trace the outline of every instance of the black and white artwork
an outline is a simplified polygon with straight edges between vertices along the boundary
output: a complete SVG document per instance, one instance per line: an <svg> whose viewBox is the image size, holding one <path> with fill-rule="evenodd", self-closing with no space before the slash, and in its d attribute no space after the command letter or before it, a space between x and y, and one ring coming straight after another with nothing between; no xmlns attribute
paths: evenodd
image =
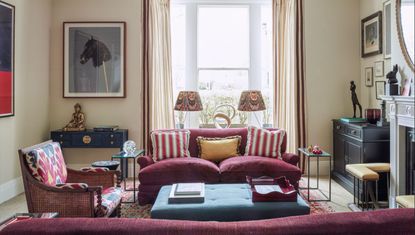
<svg viewBox="0 0 415 235"><path fill-rule="evenodd" d="M76 97L80 98L99 97L125 97L125 22L64 22L64 97Z"/></svg>

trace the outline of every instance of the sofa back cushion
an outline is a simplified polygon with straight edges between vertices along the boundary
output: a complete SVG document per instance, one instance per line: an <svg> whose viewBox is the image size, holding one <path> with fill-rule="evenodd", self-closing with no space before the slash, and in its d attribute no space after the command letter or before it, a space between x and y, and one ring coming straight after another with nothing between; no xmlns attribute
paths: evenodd
<svg viewBox="0 0 415 235"><path fill-rule="evenodd" d="M52 143L46 144L29 152L25 157L26 163L28 167L30 172L34 178L43 183L50 186L55 186L58 184L65 184L67 177L67 171L62 152L59 143L54 142Z"/></svg>
<svg viewBox="0 0 415 235"><path fill-rule="evenodd" d="M187 130L172 130L168 131L155 131L151 132L151 136L153 159L154 161L158 161L171 158L177 158L190 157L189 150L189 142L190 132Z"/></svg>
<svg viewBox="0 0 415 235"><path fill-rule="evenodd" d="M274 130L272 131L255 127L248 127L248 134L245 155L254 156L261 156L281 159L281 147L285 134L285 130Z"/></svg>
<svg viewBox="0 0 415 235"><path fill-rule="evenodd" d="M247 141L247 135L248 131L247 128L230 128L224 129L200 128L195 129L184 129L190 131L189 147L190 157L199 157L199 152L197 142L197 137L201 136L206 137L214 138L216 137L220 138L232 136L241 136L241 143L239 151L241 155L244 155ZM285 153L286 149L286 135L284 135L283 141L281 145L281 153ZM149 150L152 155L152 146L150 142ZM268 130L279 130L276 128L268 128ZM168 129L166 130L157 130L160 131L172 131L172 129Z"/></svg>

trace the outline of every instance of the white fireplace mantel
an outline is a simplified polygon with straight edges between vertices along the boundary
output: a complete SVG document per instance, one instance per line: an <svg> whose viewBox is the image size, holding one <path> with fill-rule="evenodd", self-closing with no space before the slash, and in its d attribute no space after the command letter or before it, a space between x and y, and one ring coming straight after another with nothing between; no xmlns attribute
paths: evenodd
<svg viewBox="0 0 415 235"><path fill-rule="evenodd" d="M391 167L390 180L389 208L397 208L395 198L396 196L405 194L406 175L405 177L406 169L406 150L405 146L406 142L406 133L405 131L406 127L415 128L415 97L411 96L407 97L403 96L383 96L382 99L386 101L386 110L389 114L390 126L390 163Z"/></svg>

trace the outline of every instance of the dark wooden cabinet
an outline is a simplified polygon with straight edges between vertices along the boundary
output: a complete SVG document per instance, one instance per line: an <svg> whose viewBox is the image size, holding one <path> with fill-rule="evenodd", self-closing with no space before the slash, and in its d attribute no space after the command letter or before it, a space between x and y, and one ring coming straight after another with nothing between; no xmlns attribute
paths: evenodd
<svg viewBox="0 0 415 235"><path fill-rule="evenodd" d="M61 130L53 131L51 133L51 139L56 142L59 142L62 148L118 148L122 149L124 142L128 140L128 130L124 129L119 130L115 131L97 132L92 130L81 131L77 132L66 132Z"/></svg>
<svg viewBox="0 0 415 235"><path fill-rule="evenodd" d="M375 125L364 123L348 123L337 120L333 120L333 158L334 162L333 179L350 192L353 193L353 177L348 174L345 170L345 165L349 164L383 162L389 162L390 146L389 147L390 141L389 127L379 127ZM387 194L386 185L386 177L382 176L379 185L379 195L380 199L385 199Z"/></svg>

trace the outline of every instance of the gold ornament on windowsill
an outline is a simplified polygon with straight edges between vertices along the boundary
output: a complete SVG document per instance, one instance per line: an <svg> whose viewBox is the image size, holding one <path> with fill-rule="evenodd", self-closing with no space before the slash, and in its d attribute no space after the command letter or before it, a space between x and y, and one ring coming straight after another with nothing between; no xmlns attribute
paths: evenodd
<svg viewBox="0 0 415 235"><path fill-rule="evenodd" d="M78 103L76 103L74 107L75 111L72 115L72 119L71 120L63 129L63 131L84 131L86 130L85 121L85 114L80 110L82 109L80 104Z"/></svg>

